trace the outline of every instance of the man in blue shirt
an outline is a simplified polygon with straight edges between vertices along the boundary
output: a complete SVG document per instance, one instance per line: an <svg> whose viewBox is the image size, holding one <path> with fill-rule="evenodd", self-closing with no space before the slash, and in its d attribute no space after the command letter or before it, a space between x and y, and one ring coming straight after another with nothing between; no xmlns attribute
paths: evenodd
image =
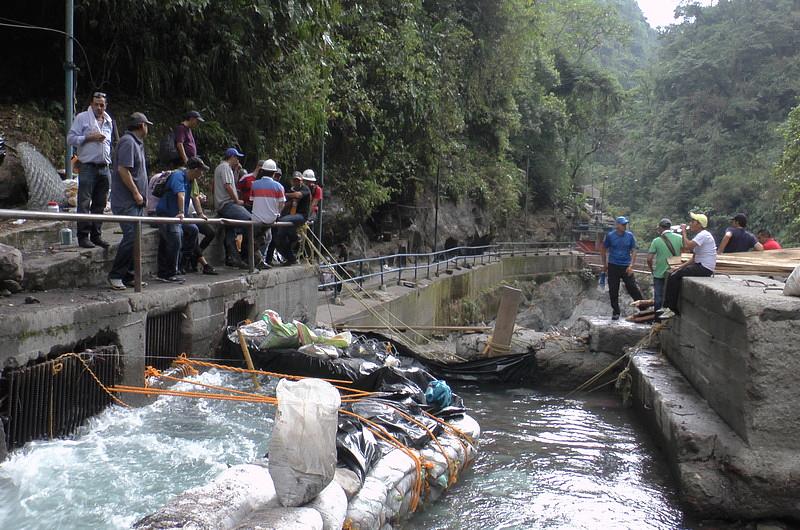
<svg viewBox="0 0 800 530"><path fill-rule="evenodd" d="M198 230L196 224L159 224L158 270L157 275L159 280L170 283L183 283L184 279L178 276L182 254L192 254L197 244ZM192 182L203 174L205 170L209 169L201 159L196 156L187 161L186 168L174 171L168 178L167 187L156 208L156 215L160 217L176 217L182 220L188 215L188 210L191 199Z"/></svg>
<svg viewBox="0 0 800 530"><path fill-rule="evenodd" d="M633 269L636 257L636 240L633 234L627 230L628 219L622 215L616 219L615 230L608 233L600 249L601 261L603 265L603 271L607 273L607 279L611 304L613 312L611 320L618 320L620 315L619 296L620 279L624 284L628 293L634 301L644 299L635 279Z"/></svg>

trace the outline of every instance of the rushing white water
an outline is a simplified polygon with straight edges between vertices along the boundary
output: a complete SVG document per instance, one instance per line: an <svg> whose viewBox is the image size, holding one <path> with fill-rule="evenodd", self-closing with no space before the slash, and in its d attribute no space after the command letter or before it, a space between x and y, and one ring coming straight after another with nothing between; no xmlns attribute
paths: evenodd
<svg viewBox="0 0 800 530"><path fill-rule="evenodd" d="M172 496L191 487L206 483L230 465L248 462L265 454L273 422L274 410L269 405L168 397L161 397L149 406L132 409L114 406L89 421L71 438L29 443L0 465L0 529L102 529L129 528L137 519L161 506ZM249 378L213 370L198 376L199 382L250 389ZM182 384L175 388L198 390ZM261 391L274 395L272 387Z"/></svg>

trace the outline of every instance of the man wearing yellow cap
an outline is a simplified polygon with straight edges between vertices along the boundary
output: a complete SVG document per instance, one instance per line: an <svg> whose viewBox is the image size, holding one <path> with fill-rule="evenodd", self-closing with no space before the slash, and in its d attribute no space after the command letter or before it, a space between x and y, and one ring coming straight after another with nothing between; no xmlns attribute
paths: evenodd
<svg viewBox="0 0 800 530"><path fill-rule="evenodd" d="M677 313L682 281L683 277L708 277L713 275L716 264L717 252L716 242L711 234L707 231L708 221L707 215L702 214L690 213L691 221L688 229L696 234L692 239L688 238L687 225L681 225L681 229L683 241L683 248L693 251L693 256L688 262L669 274L666 285L664 300L664 309L661 314L661 318L668 318Z"/></svg>

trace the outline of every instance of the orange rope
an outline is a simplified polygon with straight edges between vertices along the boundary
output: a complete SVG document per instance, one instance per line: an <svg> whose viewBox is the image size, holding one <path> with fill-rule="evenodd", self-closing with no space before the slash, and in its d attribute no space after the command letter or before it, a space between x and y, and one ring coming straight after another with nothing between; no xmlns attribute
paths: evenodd
<svg viewBox="0 0 800 530"><path fill-rule="evenodd" d="M91 369L88 364L80 355L73 353L65 353L56 358L56 360L67 357L74 357L78 359L78 361L82 363L85 369L96 383L100 386L100 388L110 396L113 401L127 408L132 408L128 404L121 400L110 391L99 379Z"/></svg>

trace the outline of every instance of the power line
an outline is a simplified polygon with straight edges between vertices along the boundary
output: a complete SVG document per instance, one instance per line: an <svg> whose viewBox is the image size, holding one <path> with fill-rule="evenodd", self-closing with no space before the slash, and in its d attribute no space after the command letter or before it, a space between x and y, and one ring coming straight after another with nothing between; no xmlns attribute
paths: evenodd
<svg viewBox="0 0 800 530"><path fill-rule="evenodd" d="M0 26L22 29L26 29L46 31L55 33L69 37L73 42L77 44L83 55L85 60L88 74L94 89L100 88L95 81L88 56L84 48L78 39L73 35L69 35L64 31L53 28L46 27L29 24L24 22L4 17L0 17L0 20L4 20L9 22L0 22Z"/></svg>

